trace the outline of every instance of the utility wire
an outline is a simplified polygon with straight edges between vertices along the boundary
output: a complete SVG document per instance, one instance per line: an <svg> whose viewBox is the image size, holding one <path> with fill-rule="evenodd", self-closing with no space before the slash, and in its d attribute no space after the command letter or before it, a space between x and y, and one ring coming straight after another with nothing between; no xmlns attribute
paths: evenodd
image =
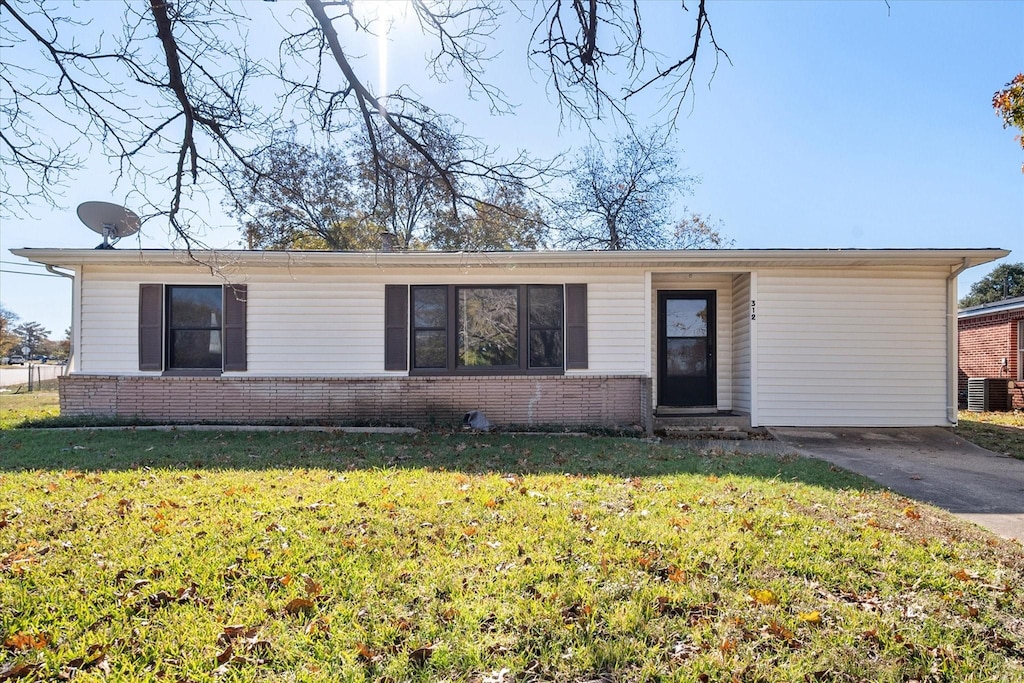
<svg viewBox="0 0 1024 683"><path fill-rule="evenodd" d="M10 270L0 269L0 273L6 273L13 274L34 276L51 277L63 277L47 273L22 272Z"/></svg>
<svg viewBox="0 0 1024 683"><path fill-rule="evenodd" d="M17 262L5 260L0 259L0 264L14 265L19 266L26 267L30 267L45 268L45 265L41 264L21 262Z"/></svg>

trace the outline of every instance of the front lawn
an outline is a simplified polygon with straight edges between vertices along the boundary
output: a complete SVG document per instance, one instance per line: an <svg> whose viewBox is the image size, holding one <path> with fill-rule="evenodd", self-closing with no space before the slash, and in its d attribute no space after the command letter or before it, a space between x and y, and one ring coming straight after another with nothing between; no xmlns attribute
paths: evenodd
<svg viewBox="0 0 1024 683"><path fill-rule="evenodd" d="M967 411L959 411L959 423L955 431L960 436L990 450L1024 460L1024 411L1004 412L989 412L979 413Z"/></svg>
<svg viewBox="0 0 1024 683"><path fill-rule="evenodd" d="M0 430L15 427L27 421L55 419L59 414L59 404L58 393L55 388L40 391L28 392L22 387L5 387L5 391L0 391Z"/></svg>
<svg viewBox="0 0 1024 683"><path fill-rule="evenodd" d="M392 681L963 681L1024 680L1024 553L1020 547L817 461L788 457L706 455L631 439L440 434L407 437L286 432L28 431L7 429L0 439L0 678L99 680Z"/></svg>

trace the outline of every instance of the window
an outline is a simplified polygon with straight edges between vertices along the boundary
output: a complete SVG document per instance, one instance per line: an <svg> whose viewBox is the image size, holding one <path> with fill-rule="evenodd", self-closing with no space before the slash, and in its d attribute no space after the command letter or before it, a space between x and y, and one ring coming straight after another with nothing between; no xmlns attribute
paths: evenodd
<svg viewBox="0 0 1024 683"><path fill-rule="evenodd" d="M1018 321L1017 338L1017 380L1024 380L1024 320Z"/></svg>
<svg viewBox="0 0 1024 683"><path fill-rule="evenodd" d="M561 368L563 364L563 296L561 287L530 287L529 306L529 367L540 368Z"/></svg>
<svg viewBox="0 0 1024 683"><path fill-rule="evenodd" d="M222 367L222 288L218 286L168 286L166 290L167 332L167 369L205 369Z"/></svg>
<svg viewBox="0 0 1024 683"><path fill-rule="evenodd" d="M564 298L562 285L478 286L431 286L411 286L411 350L412 372L420 374L466 373L560 373L564 366Z"/></svg>
<svg viewBox="0 0 1024 683"><path fill-rule="evenodd" d="M456 363L458 368L515 368L519 367L519 289L512 287L481 287L477 288L457 287L456 292L457 302L456 319L457 341L457 358Z"/></svg>
<svg viewBox="0 0 1024 683"><path fill-rule="evenodd" d="M181 285L141 284L139 300L139 369L146 371L164 371L170 374L218 374L222 371L246 371L246 305L247 289L245 285Z"/></svg>
<svg viewBox="0 0 1024 683"><path fill-rule="evenodd" d="M447 287L418 287L413 289L413 369L444 369L447 365Z"/></svg>

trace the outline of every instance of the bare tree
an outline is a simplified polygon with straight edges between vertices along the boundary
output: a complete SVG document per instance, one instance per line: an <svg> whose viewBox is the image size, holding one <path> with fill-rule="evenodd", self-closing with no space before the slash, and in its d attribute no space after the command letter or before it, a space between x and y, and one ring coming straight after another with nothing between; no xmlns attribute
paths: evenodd
<svg viewBox="0 0 1024 683"><path fill-rule="evenodd" d="M721 221L715 220L709 215L704 215L694 212L690 212L685 217L677 221L671 231L671 240L668 246L674 249L711 249L730 248L734 246L734 241L723 234Z"/></svg>
<svg viewBox="0 0 1024 683"><path fill-rule="evenodd" d="M557 222L562 243L571 248L619 250L624 249L652 249L668 247L669 237L666 229L671 221L670 213L674 199L691 185L694 179L679 174L672 152L654 132L642 138L627 136L616 140L609 159L600 146L592 145L583 151L571 176L571 187L563 201L556 202Z"/></svg>
<svg viewBox="0 0 1024 683"><path fill-rule="evenodd" d="M733 243L721 233L721 223L693 212L681 219L673 219L673 204L698 181L694 176L680 175L673 150L666 140L654 131L642 136L627 136L617 139L609 157L600 146L593 145L583 151L571 176L571 185L565 196L555 202L554 210L561 243L569 248L614 250L675 248L682 249L730 247Z"/></svg>
<svg viewBox="0 0 1024 683"><path fill-rule="evenodd" d="M531 62L548 75L563 115L587 123L607 112L630 120L626 104L629 99L653 87L661 87L663 102L673 122L694 85L697 62L703 46L710 43L714 60L712 76L721 57L728 59L728 54L717 44L706 9L706 0L698 0L693 34L689 42L685 39L678 41L682 53L670 54L667 62L662 54L649 48L644 35L643 4L638 0L545 0L537 4L540 10L531 39ZM617 74L620 78L611 80L617 88L610 88L605 80ZM688 12L687 0L680 0L682 12Z"/></svg>
<svg viewBox="0 0 1024 683"><path fill-rule="evenodd" d="M359 204L370 220L382 230L393 235L397 247L406 248L429 243L431 234L445 225L457 225L463 201L452 203L451 197L468 198L476 195L467 186L470 180L457 174L447 178L405 139L391 129L375 131L375 136L360 134L355 139L355 158L359 181ZM438 119L432 122L424 122L420 134L421 146L438 164L445 168L461 159L463 138L448 127L448 122Z"/></svg>
<svg viewBox="0 0 1024 683"><path fill-rule="evenodd" d="M73 5L47 0L0 0L0 39L6 51L0 63L0 188L4 215L24 215L35 202L58 202L59 190L96 146L119 165L121 179L139 190L138 198L153 196L151 185L163 186L167 195L142 208L149 218L162 215L188 247L195 241L197 213L189 210L194 195L231 182L224 168L239 165L258 175L262 156L283 120L329 132L354 121L361 126L371 149L375 179L386 177L390 167L411 165L388 157L387 135L398 138L434 173L453 212L482 199L473 195L490 182L530 185L539 182L551 168L520 153L499 160L491 149L467 138L455 158L439 158L432 150L428 135L445 118L408 89L377 93L368 83L349 45L357 38L383 30L355 0L306 0L305 6L271 7L225 0L148 0L147 5L125 1L118 31L105 30L98 19L110 13L109 3ZM545 71L562 110L586 124L610 110L628 120L627 98L660 83L666 103L677 103L690 92L699 48L709 40L718 56L703 0L698 5L692 43L675 62L664 64L643 42L641 6L637 0L545 0L535 21L531 55L534 65ZM512 6L496 0L411 0L413 16L434 46L426 61L431 74L439 80L461 77L471 96L484 99L494 112L511 112L512 106L499 86L501 75L487 73L503 11ZM249 40L249 13L272 13L283 34L276 64ZM602 77L624 67L623 94L609 91ZM58 140L44 132L60 127L69 134Z"/></svg>

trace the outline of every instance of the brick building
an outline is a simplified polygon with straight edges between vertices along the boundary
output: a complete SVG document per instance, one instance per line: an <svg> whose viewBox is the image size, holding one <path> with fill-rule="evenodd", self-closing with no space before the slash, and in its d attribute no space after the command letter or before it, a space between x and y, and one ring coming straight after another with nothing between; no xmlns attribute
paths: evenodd
<svg viewBox="0 0 1024 683"><path fill-rule="evenodd" d="M961 405L966 403L968 377L981 377L1004 378L1015 385L1010 391L1013 408L1024 408L1024 296L962 309L958 314L959 344L958 364L959 392Z"/></svg>

